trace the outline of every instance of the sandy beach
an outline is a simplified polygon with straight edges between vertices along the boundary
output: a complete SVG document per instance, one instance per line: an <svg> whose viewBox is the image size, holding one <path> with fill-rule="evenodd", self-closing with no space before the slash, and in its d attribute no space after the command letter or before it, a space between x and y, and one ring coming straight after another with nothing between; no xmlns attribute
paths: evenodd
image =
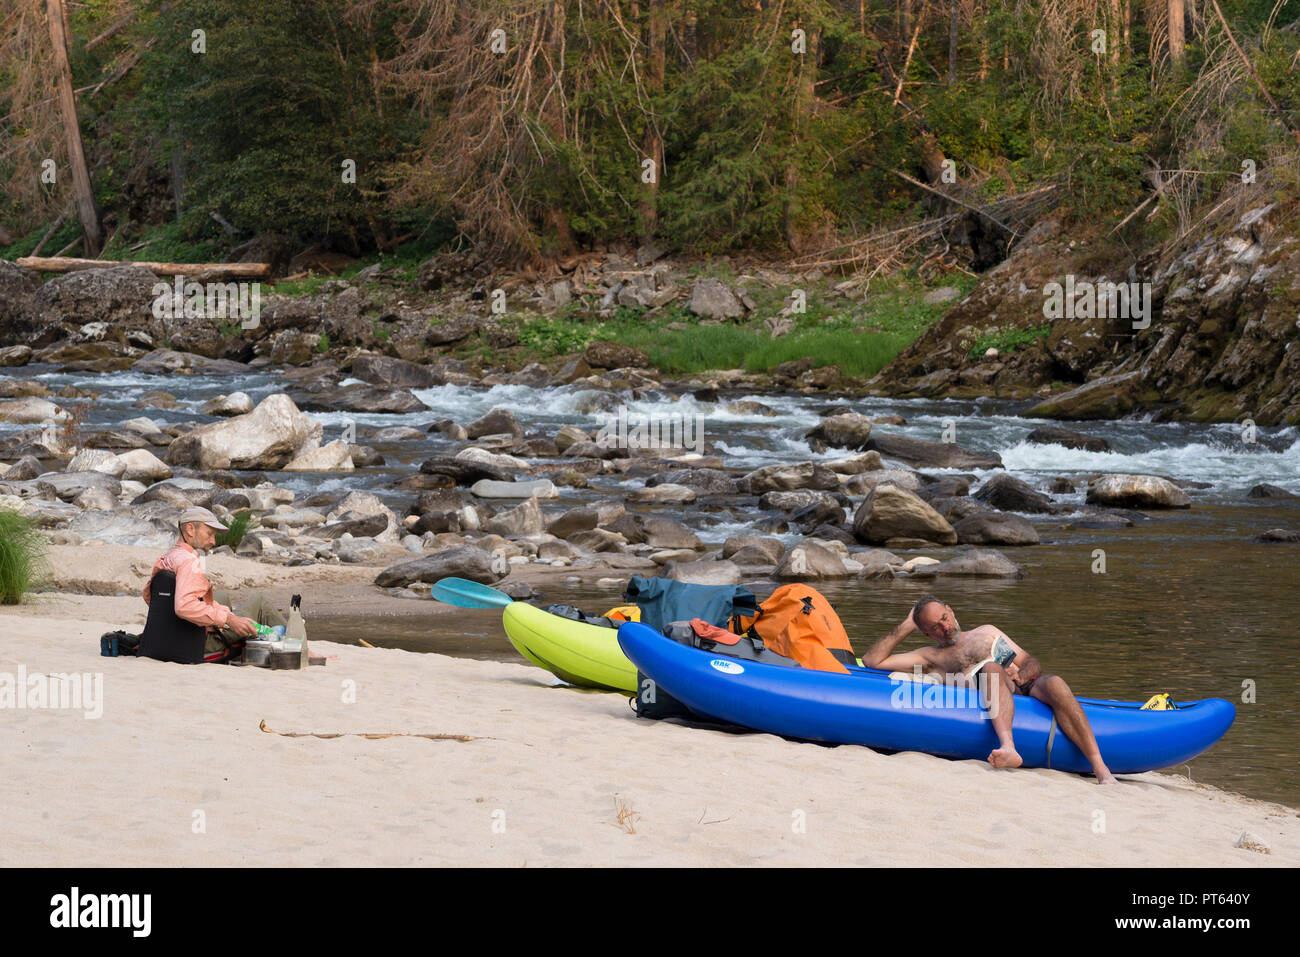
<svg viewBox="0 0 1300 957"><path fill-rule="evenodd" d="M7 865L124 866L553 865L927 865L1258 867L1300 864L1300 811L1193 783L1171 772L1125 776L1118 787L1100 789L1090 779L1044 770L999 772L977 762L791 742L767 734L737 734L635 718L624 696L558 687L551 675L530 666L317 642L312 650L338 657L303 672L184 666L144 659L99 657L97 638L104 631L143 623L143 603L133 596L56 593L35 594L23 605L0 609L0 674L101 673L102 717L87 718L83 710L17 708L3 715L10 764L0 788L7 812L0 863ZM329 600L355 608L417 604L388 597L369 584L375 568L327 566L281 568L215 555L209 567L224 583L263 585L270 595L330 580ZM107 592L131 587L148 550L110 547L93 551L53 548L57 578L78 563L86 588ZM473 740L353 736L358 732L468 736ZM274 732L350 733L342 738L291 737L260 730L262 721ZM1252 847L1235 847L1245 831Z"/></svg>

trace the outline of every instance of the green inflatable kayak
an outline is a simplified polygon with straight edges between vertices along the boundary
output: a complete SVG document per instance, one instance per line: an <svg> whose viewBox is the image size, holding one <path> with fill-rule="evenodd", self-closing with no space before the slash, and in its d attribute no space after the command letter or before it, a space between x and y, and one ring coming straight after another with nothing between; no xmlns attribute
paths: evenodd
<svg viewBox="0 0 1300 957"><path fill-rule="evenodd" d="M530 604L516 601L503 609L503 624L509 640L524 657L569 683L579 686L636 693L636 670L619 646L616 629L587 624L551 614Z"/></svg>

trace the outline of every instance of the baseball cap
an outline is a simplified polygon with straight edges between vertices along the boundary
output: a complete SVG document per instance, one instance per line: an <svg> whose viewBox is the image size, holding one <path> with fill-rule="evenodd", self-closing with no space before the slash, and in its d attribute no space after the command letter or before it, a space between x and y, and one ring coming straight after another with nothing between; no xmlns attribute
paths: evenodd
<svg viewBox="0 0 1300 957"><path fill-rule="evenodd" d="M222 524L215 514L206 508L198 507L191 507L183 512L178 521L179 526L190 523L206 525L218 531L225 532L230 530Z"/></svg>

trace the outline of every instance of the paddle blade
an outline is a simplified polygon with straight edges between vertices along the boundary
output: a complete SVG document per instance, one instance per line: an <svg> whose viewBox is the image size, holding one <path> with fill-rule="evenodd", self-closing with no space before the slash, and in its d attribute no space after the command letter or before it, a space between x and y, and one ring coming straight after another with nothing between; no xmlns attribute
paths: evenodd
<svg viewBox="0 0 1300 957"><path fill-rule="evenodd" d="M432 597L441 602L459 607L472 608L491 608L508 606L514 601L511 597L489 586L459 578L447 578L435 583L432 589Z"/></svg>

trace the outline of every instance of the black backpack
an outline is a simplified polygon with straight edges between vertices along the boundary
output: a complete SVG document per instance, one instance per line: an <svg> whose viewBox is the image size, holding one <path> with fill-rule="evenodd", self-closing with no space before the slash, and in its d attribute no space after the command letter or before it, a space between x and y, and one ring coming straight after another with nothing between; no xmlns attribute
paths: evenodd
<svg viewBox="0 0 1300 957"><path fill-rule="evenodd" d="M138 656L140 636L119 630L102 635L100 639L101 656L113 657L122 656Z"/></svg>

